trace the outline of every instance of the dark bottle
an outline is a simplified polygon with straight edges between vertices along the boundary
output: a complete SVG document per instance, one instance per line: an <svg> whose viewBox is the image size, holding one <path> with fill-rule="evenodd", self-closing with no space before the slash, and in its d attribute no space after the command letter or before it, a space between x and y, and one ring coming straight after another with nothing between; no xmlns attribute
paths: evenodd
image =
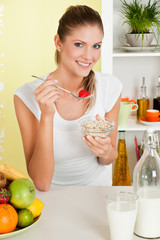
<svg viewBox="0 0 160 240"><path fill-rule="evenodd" d="M145 78L143 76L142 82L142 86L140 88L140 96L137 100L138 107L137 114L137 120L141 119L142 118L146 118L146 112L148 108L149 110L149 99L146 94Z"/></svg>
<svg viewBox="0 0 160 240"><path fill-rule="evenodd" d="M160 112L160 75L158 78L158 85L156 87L156 95L153 99L153 109L159 110Z"/></svg>

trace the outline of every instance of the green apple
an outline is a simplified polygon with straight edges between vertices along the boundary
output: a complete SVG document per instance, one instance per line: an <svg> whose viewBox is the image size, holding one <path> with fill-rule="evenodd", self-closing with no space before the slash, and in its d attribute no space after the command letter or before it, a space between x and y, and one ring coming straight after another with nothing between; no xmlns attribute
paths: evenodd
<svg viewBox="0 0 160 240"><path fill-rule="evenodd" d="M10 202L15 208L22 209L28 207L34 201L35 197L35 188L31 181L28 179L24 178L20 178L15 180L9 185L9 190L11 194L10 201Z"/></svg>

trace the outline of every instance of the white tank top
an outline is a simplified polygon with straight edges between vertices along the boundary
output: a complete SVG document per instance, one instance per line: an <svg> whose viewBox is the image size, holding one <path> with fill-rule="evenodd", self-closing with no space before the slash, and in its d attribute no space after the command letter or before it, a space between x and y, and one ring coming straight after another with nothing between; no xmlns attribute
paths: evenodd
<svg viewBox="0 0 160 240"><path fill-rule="evenodd" d="M112 184L112 165L105 166L98 163L97 158L92 152L86 144L81 139L82 135L78 127L78 123L80 119L87 116L94 116L97 114L104 116L106 112L110 111L116 102L122 90L122 85L120 81L115 77L110 75L102 74L97 72L95 73L96 81L96 101L94 106L84 115L79 119L73 120L68 121L63 119L56 110L54 118L54 130L53 128L54 136L54 151L55 169L52 181L53 184L64 185L86 185L103 186ZM34 91L43 81L36 79L35 81L27 83L22 86L16 90L15 94L19 97L35 116L40 122L41 111L38 104L35 99ZM46 79L49 73L42 78Z"/></svg>

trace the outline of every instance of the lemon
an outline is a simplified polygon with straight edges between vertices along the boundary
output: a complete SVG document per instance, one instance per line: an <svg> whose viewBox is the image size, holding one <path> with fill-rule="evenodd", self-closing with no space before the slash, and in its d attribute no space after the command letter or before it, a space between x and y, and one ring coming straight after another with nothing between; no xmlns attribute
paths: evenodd
<svg viewBox="0 0 160 240"><path fill-rule="evenodd" d="M27 207L27 209L29 209L32 213L34 217L34 218L40 215L43 208L44 204L40 199L36 198L35 198L32 204Z"/></svg>

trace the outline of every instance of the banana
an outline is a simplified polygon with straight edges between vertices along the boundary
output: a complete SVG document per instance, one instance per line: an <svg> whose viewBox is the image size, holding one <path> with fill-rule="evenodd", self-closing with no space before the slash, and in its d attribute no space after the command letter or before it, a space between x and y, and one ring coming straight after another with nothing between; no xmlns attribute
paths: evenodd
<svg viewBox="0 0 160 240"><path fill-rule="evenodd" d="M6 164L0 163L0 172L4 174L5 175L7 179L12 180L12 181L19 178L28 178L24 173L17 169L10 166Z"/></svg>

